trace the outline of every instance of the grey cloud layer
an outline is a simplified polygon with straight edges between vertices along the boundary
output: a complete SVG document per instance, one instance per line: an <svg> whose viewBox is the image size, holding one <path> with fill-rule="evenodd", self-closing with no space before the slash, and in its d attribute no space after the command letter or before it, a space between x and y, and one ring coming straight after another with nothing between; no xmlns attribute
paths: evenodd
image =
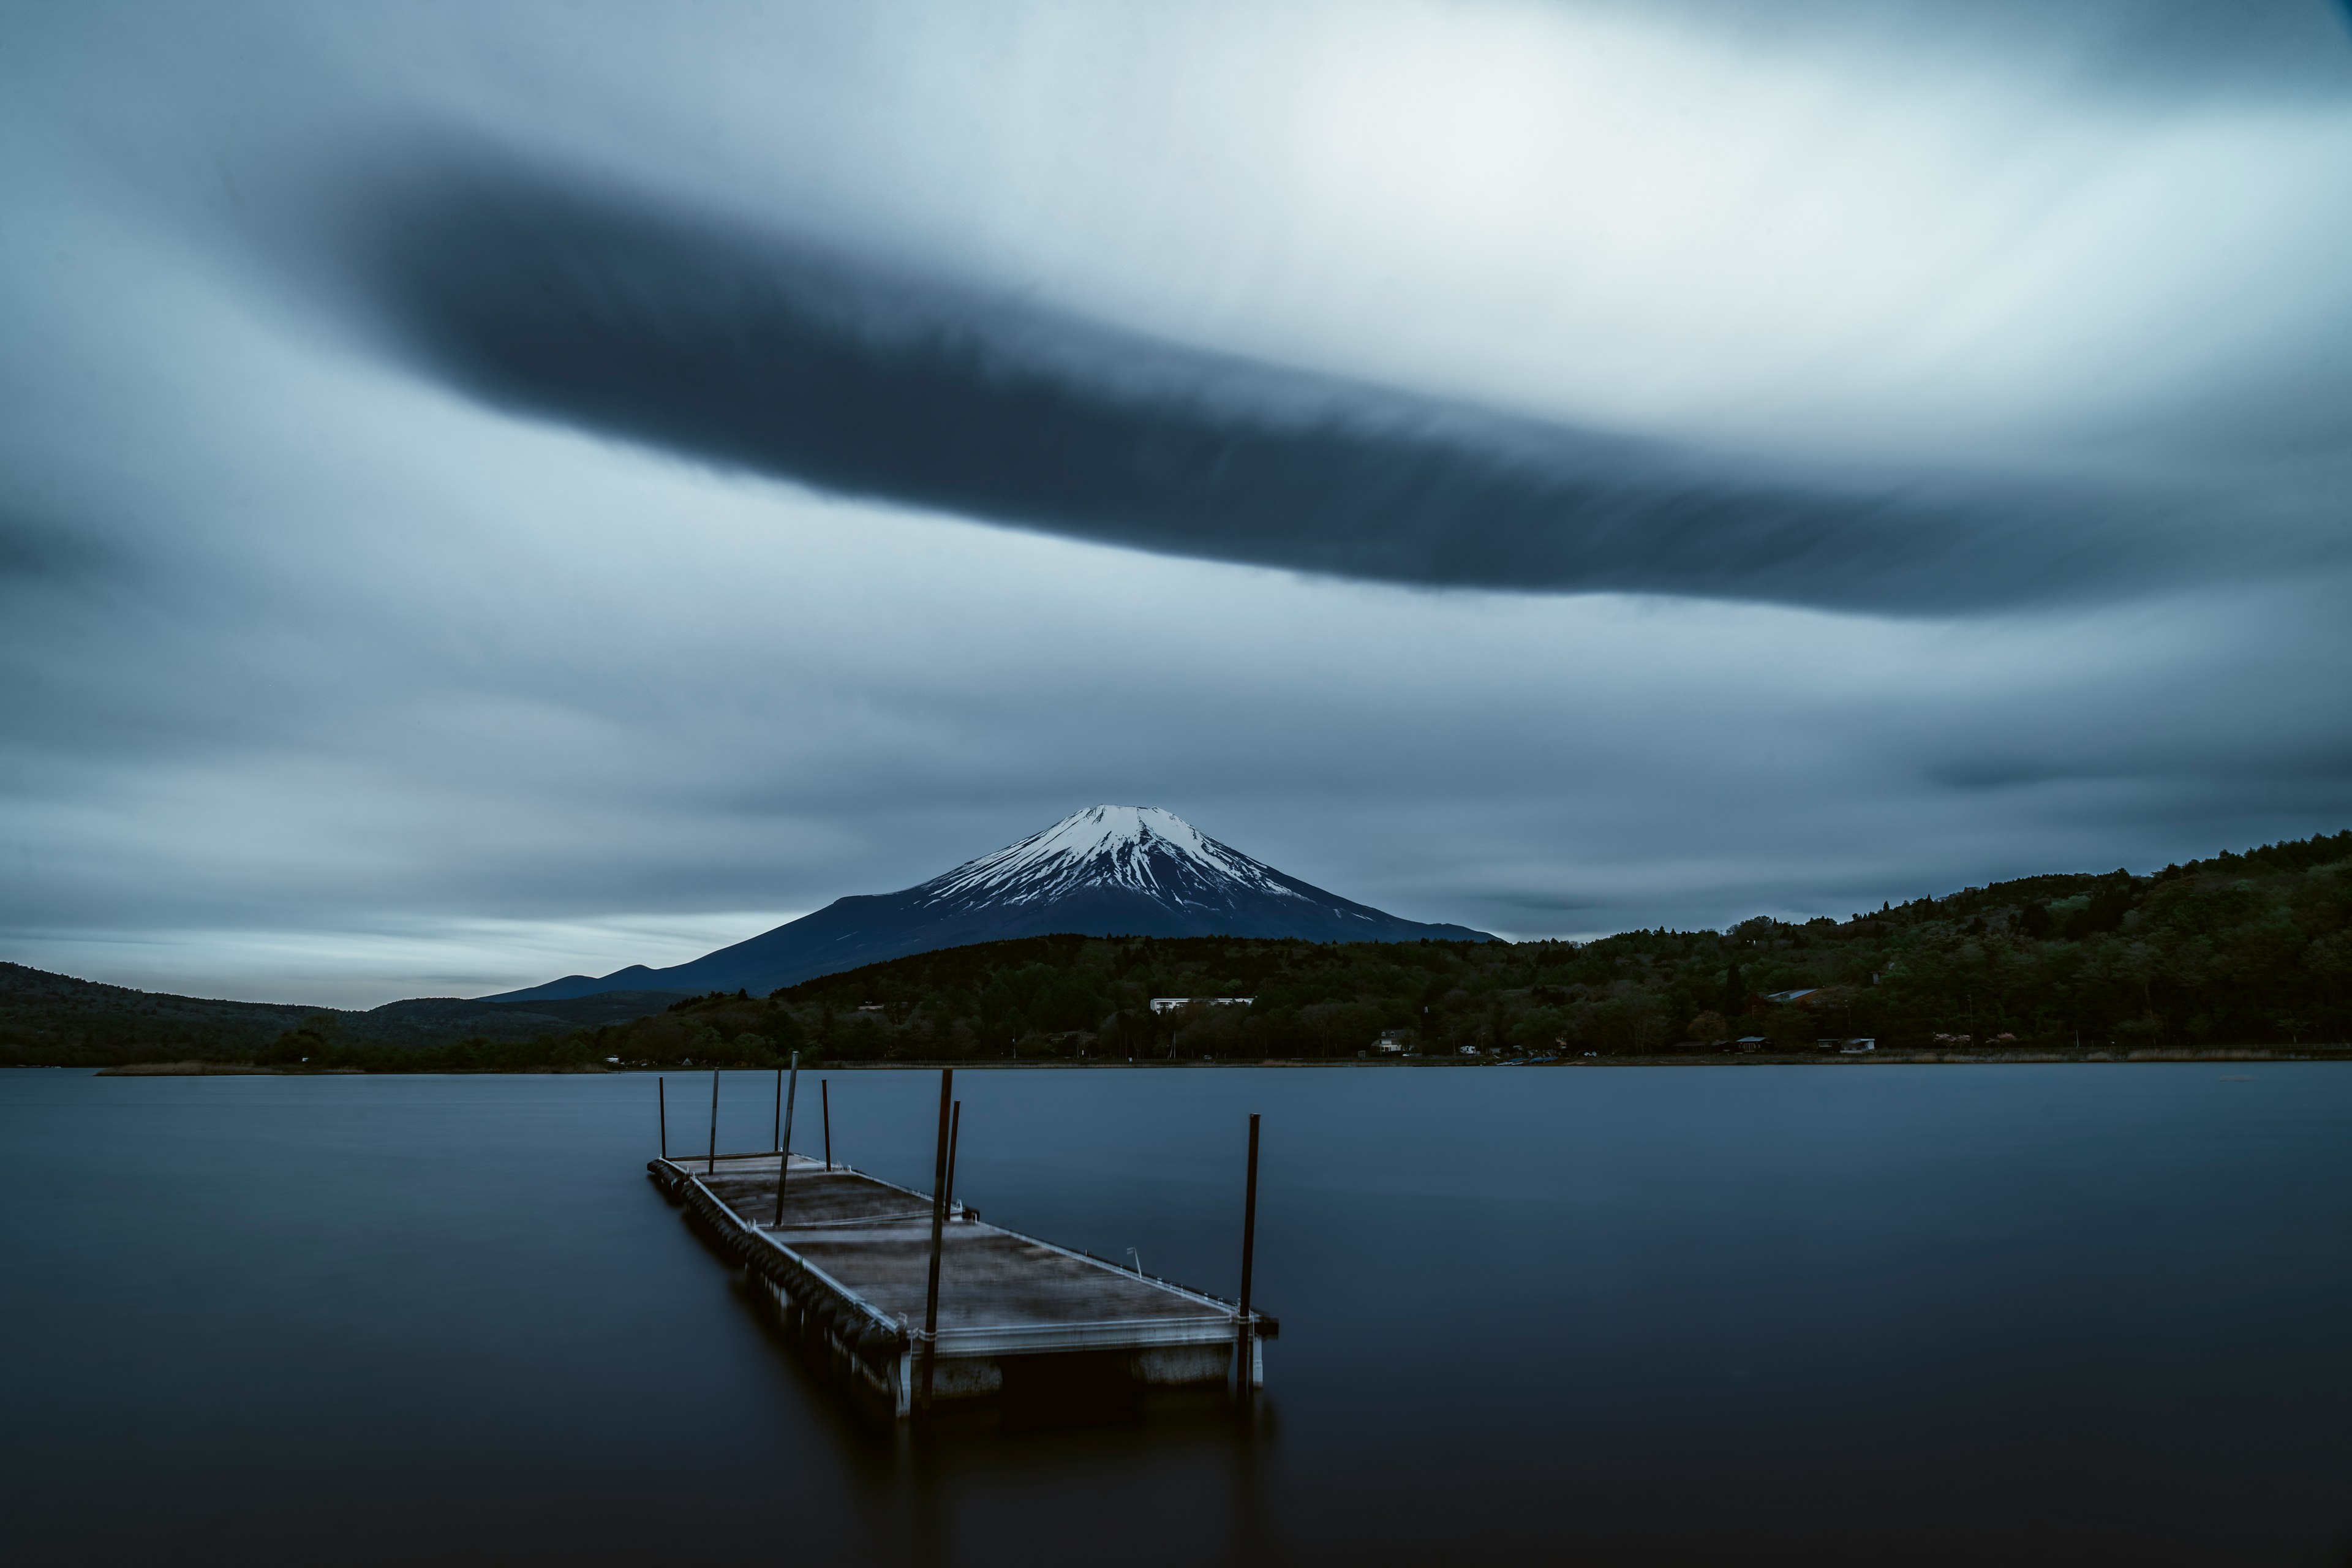
<svg viewBox="0 0 2352 1568"><path fill-rule="evenodd" d="M2147 864L2347 825L2343 486L2207 437L2220 414L2273 431L2300 388L2347 385L2316 195L2312 226L2234 233L2271 296L2167 279L2167 314L2089 372L2149 393L2051 421L2043 458L2086 454L2068 480L1990 467L1838 468L1786 446L1748 454L1497 412L1510 393L1413 350L1366 368L1253 318L1180 309L1196 271L1221 269L1236 296L1346 271L1360 228L1278 226L1313 180L1249 187L1238 155L1170 224L1216 243L1156 257L1103 190L1156 202L1166 150L1055 75L971 68L970 37L1050 31L1079 8L709 6L689 28L642 5L221 5L72 11L72 49L0 51L0 157L15 218L0 252L0 956L172 989L350 1002L509 986L687 952L560 947L594 922L751 919L913 881L1097 800L1154 800L1297 876L1404 914L1532 935L1846 910L2009 874ZM2341 25L2311 5L1660 3L1625 12L1709 44L1722 32L1869 79L1830 42L1934 55L1919 81L1998 73L2039 47L2079 58L2085 119L2130 96L2214 94L2322 121ZM962 128L1049 121L923 221L941 82ZM1234 58L1259 58L1261 15L1352 45L1394 22L1395 6L1184 8ZM2225 387L2156 351L2261 305L2300 323L2307 378L2252 332ZM1316 33L1263 79L1167 73L1203 124L1275 125L1298 61L1325 57ZM984 208L1023 231L1080 230L1069 268L958 248ZM2340 462L2345 400L2326 391L2276 449ZM1024 160L1074 137L1113 175L1078 195ZM1502 8L1414 7L1399 54ZM1776 154L1755 170L1765 198L1802 202L1817 169ZM1453 332L1442 268L1398 291ZM1923 395L1899 422L1937 452L1945 404ZM1508 256L1526 236L1502 220L1458 239ZM1471 103L1485 53L1433 70ZM790 27L814 16L849 41L817 57ZM936 77L860 65L934 49ZM1083 286L995 292L970 281L1035 276ZM2053 201L2111 188L2061 170ZM2044 358L1990 385L2043 390ZM341 182L344 207L278 199ZM701 89L737 66L732 111ZM1923 88L1920 134L1951 131Z"/></svg>
<svg viewBox="0 0 2352 1568"><path fill-rule="evenodd" d="M2221 94L2272 105L2336 98L2352 87L2351 7L2343 0L1975 0L1961 5L1940 0L1603 0L1636 16L1710 28L1761 47L1834 47L1859 42L1880 49L1961 59L1990 73L2055 65L2074 89L2129 98Z"/></svg>
<svg viewBox="0 0 2352 1568"><path fill-rule="evenodd" d="M2217 535L2215 505L2127 484L1823 468L1614 436L1194 351L1036 306L978 295L857 258L485 153L468 162L436 161L372 188L341 235L365 309L423 370L497 404L817 487L1150 551L1420 585L1528 591L1633 591L1905 613L1962 612L2115 595L2218 574L2262 574L2336 556L2336 540L2301 519Z"/></svg>

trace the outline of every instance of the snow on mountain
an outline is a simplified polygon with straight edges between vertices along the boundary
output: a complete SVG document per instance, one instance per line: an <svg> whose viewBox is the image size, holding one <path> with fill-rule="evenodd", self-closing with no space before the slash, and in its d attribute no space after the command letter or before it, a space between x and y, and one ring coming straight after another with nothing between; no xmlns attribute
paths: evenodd
<svg viewBox="0 0 2352 1568"><path fill-rule="evenodd" d="M1202 834L1189 823L1161 808L1104 805L1080 811L1018 843L966 863L914 889L927 905L959 907L983 900L1012 904L1050 902L1086 888L1123 888L1174 907L1209 908L1218 901L1200 895L1219 886L1293 900L1307 897L1272 868Z"/></svg>
<svg viewBox="0 0 2352 1568"><path fill-rule="evenodd" d="M658 971L635 965L600 979L579 974L483 1001L554 1000L618 990L766 990L892 958L978 942L1060 932L1110 935L1272 937L1331 942L1490 939L1465 927L1413 922L1328 893L1209 837L1170 812L1155 807L1098 805L1074 814L1036 834L898 893L843 898L815 913L687 963Z"/></svg>

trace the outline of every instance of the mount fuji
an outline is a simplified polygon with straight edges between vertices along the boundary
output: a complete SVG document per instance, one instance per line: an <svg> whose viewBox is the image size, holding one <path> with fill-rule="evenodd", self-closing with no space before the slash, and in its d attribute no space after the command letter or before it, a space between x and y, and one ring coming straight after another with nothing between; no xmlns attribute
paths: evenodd
<svg viewBox="0 0 2352 1568"><path fill-rule="evenodd" d="M1412 922L1325 891L1209 837L1181 819L1157 807L1099 805L1072 815L1039 833L900 892L843 898L814 913L683 964L659 969L634 965L600 978L577 975L481 1000L502 1002L556 1000L621 991L768 991L817 976L936 949L1048 933L1293 938L1319 942L1489 941L1491 936L1462 926Z"/></svg>

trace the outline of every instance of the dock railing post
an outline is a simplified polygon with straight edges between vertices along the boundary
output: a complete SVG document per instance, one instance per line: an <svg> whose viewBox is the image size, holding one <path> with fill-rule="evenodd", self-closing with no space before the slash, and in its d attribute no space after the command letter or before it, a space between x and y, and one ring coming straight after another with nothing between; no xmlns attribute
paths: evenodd
<svg viewBox="0 0 2352 1568"><path fill-rule="evenodd" d="M716 1130L717 1126L719 1086L719 1070L714 1067L712 1077L712 1089L709 1148L706 1175L715 1174Z"/></svg>
<svg viewBox="0 0 2352 1568"><path fill-rule="evenodd" d="M778 1150L779 1168L774 1227L781 1228L783 1214L785 1184L788 1171L793 1102L796 1098L798 1052L794 1050L791 1057L791 1081L784 1103L783 1118Z"/></svg>
<svg viewBox="0 0 2352 1568"><path fill-rule="evenodd" d="M945 1185L945 1211L952 1215L957 1163L957 1153L960 1138L961 1100L953 1102L950 1117L948 1150L948 1159Z"/></svg>
<svg viewBox="0 0 2352 1568"><path fill-rule="evenodd" d="M939 1294L950 1132L952 1068L942 1068L935 1164L935 1174L924 1331L923 1357L919 1378L919 1408L928 1417L932 1405L935 1371Z"/></svg>
<svg viewBox="0 0 2352 1568"><path fill-rule="evenodd" d="M833 1165L830 1149L829 1100L829 1080L820 1079L820 1085L825 1170L830 1173Z"/></svg>
<svg viewBox="0 0 2352 1568"><path fill-rule="evenodd" d="M667 1142L666 1080L657 1076L657 1112L659 1119L660 1134L659 1139L660 1157L666 1161L667 1157Z"/></svg>
<svg viewBox="0 0 2352 1568"><path fill-rule="evenodd" d="M1244 1226L1237 1338L1237 1387L1245 1399L1255 1385L1255 1351L1251 1305L1254 1268L1255 1221L1257 1193L1260 1114L1251 1113L1249 1121L1245 1188Z"/></svg>

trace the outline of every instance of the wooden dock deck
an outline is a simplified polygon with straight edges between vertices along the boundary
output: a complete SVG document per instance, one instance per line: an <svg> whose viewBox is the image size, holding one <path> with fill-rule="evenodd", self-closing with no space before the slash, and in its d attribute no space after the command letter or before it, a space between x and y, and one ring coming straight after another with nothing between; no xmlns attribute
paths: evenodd
<svg viewBox="0 0 2352 1568"><path fill-rule="evenodd" d="M1276 1320L1237 1303L980 1220L977 1212L951 1199L940 1235L936 1334L926 1336L934 1220L933 1197L839 1164L792 1154L778 1222L779 1155L773 1152L661 1158L648 1163L649 1174L772 1299L785 1325L905 1417L916 1412L928 1351L929 1396L940 1401L989 1398L1024 1380L1078 1373L1147 1387L1230 1383L1238 1352L1246 1353L1248 1388L1263 1386L1263 1342L1279 1332Z"/></svg>

